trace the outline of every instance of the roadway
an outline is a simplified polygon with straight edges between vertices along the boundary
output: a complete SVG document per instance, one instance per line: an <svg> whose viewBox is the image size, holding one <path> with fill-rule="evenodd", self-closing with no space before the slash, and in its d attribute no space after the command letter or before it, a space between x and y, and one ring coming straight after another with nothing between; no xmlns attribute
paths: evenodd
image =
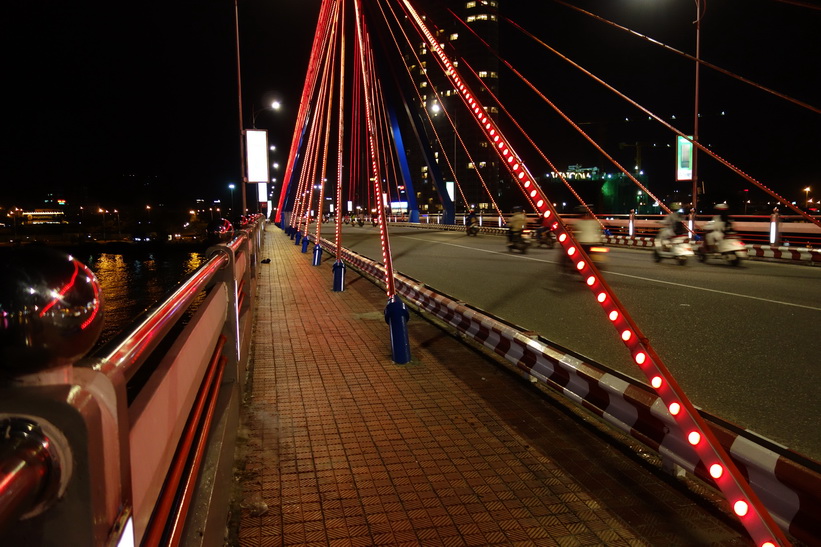
<svg viewBox="0 0 821 547"><path fill-rule="evenodd" d="M700 263L694 259L683 268L670 261L654 263L648 250L612 248L602 274L696 406L821 462L821 407L819 403L821 315L821 268L787 264L749 261L737 268L717 262ZM560 273L558 266L559 250L533 248L526 254L508 253L502 237L483 234L474 238L458 232L392 227L389 234L395 269L449 295L537 333L552 342L637 379L644 380L608 320L578 277ZM344 226L343 246L381 263L377 228ZM330 223L323 226L323 238L334 236Z"/></svg>

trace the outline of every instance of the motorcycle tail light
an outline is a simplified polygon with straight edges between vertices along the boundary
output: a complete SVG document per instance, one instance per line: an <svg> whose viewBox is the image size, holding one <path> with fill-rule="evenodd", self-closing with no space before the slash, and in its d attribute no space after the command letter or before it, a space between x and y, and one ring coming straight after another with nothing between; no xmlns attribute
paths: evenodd
<svg viewBox="0 0 821 547"><path fill-rule="evenodd" d="M591 246L590 251L596 253L606 253L610 250L606 247L592 247Z"/></svg>

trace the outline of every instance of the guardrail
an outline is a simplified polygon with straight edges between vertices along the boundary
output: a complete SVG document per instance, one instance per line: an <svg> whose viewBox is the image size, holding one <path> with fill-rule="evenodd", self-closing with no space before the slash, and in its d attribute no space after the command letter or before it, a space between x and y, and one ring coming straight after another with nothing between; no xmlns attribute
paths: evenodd
<svg viewBox="0 0 821 547"><path fill-rule="evenodd" d="M629 377L609 370L532 333L437 291L409 277L395 274L396 291L414 308L428 313L455 329L460 335L490 350L582 409L595 415L656 453L665 467L676 475L685 472L712 488L713 480L662 401L648 386ZM817 544L821 535L821 522L817 517L821 508L821 465L756 434L733 425L702 411L704 417L723 446L778 524L796 538L809 544ZM378 284L384 284L384 267L343 247L343 260ZM335 257L336 247L332 242L322 239L322 249Z"/></svg>
<svg viewBox="0 0 821 547"><path fill-rule="evenodd" d="M756 244L746 244L749 258L807 264L814 265L821 264L821 238L819 238L819 247L803 247L797 244L788 246L780 245ZM654 238L649 236L639 236L619 235L617 229L615 234L604 236L604 243L608 245L644 249L652 249L654 245ZM422 229L432 229L450 231L465 231L465 226L461 224L445 225L447 224L398 222L389 224L398 226ZM480 233L502 236L507 234L507 229L493 225L484 224L480 229ZM647 234L655 234L658 230L658 223L654 221L646 221L648 226L641 232ZM817 227L805 223L802 228L809 230ZM566 219L571 226L576 219ZM818 230L821 235L821 229Z"/></svg>
<svg viewBox="0 0 821 547"><path fill-rule="evenodd" d="M199 544L204 541L222 542L230 492L233 452L250 343L259 248L262 242L264 223L260 218L229 241L209 247L206 262L167 296L101 349L83 359L99 334L102 300L96 280L87 268L72 258L52 253L45 261L37 258L13 271L29 285L20 297L0 301L4 306L13 301L17 309L2 308L4 321L0 328L0 422L6 435L0 442L0 543L11 545L134 545ZM73 266L64 275L66 262ZM198 511L188 511L196 503Z"/></svg>
<svg viewBox="0 0 821 547"><path fill-rule="evenodd" d="M732 215L733 226L745 241L753 245L780 247L805 247L811 249L821 248L821 227L808 222L800 215L782 215L775 209L771 215ZM658 231L665 215L640 214L602 214L597 218L612 236L639 237L653 237ZM421 215L417 227L435 227L443 229L457 229L465 224L466 215L457 215L453 225L441 224L442 215ZM506 219L495 215L480 215L477 220L484 231L491 232L504 227ZM699 215L692 222L683 218L696 233L703 233L705 225L711 220L711 215ZM405 217L389 216L388 219L394 224L411 225ZM579 214L560 214L563 221L571 224L579 218ZM540 224L538 216L532 214L527 216L529 224L534 228Z"/></svg>

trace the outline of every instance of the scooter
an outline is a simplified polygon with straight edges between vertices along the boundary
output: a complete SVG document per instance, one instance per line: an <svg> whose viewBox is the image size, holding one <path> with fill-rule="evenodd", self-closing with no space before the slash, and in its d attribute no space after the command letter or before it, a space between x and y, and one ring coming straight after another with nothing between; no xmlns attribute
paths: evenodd
<svg viewBox="0 0 821 547"><path fill-rule="evenodd" d="M685 265L690 257L694 256L694 251L686 235L676 235L663 242L663 238L656 237L654 241L653 257L655 262L659 262L664 258L671 258L677 261L678 265Z"/></svg>
<svg viewBox="0 0 821 547"><path fill-rule="evenodd" d="M520 232L511 232L509 240L507 244L509 251L517 250L524 254L526 253L531 243L531 239L529 234L529 230L525 230Z"/></svg>
<svg viewBox="0 0 821 547"><path fill-rule="evenodd" d="M710 258L721 258L726 262L733 266L738 266L743 260L748 258L748 252L746 247L740 237L734 233L726 233L716 246L711 246L707 244L706 240L698 247L697 252L698 259L703 262Z"/></svg>

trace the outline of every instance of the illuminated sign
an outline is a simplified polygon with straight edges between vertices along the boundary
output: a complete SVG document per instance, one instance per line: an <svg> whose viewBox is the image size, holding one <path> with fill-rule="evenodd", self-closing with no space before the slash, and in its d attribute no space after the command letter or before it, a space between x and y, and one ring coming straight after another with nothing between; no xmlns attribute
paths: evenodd
<svg viewBox="0 0 821 547"><path fill-rule="evenodd" d="M676 181L692 180L693 143L686 138L681 136L677 136L676 141Z"/></svg>
<svg viewBox="0 0 821 547"><path fill-rule="evenodd" d="M269 182L268 157L267 130L246 130L246 157L247 175L246 182L253 183Z"/></svg>

